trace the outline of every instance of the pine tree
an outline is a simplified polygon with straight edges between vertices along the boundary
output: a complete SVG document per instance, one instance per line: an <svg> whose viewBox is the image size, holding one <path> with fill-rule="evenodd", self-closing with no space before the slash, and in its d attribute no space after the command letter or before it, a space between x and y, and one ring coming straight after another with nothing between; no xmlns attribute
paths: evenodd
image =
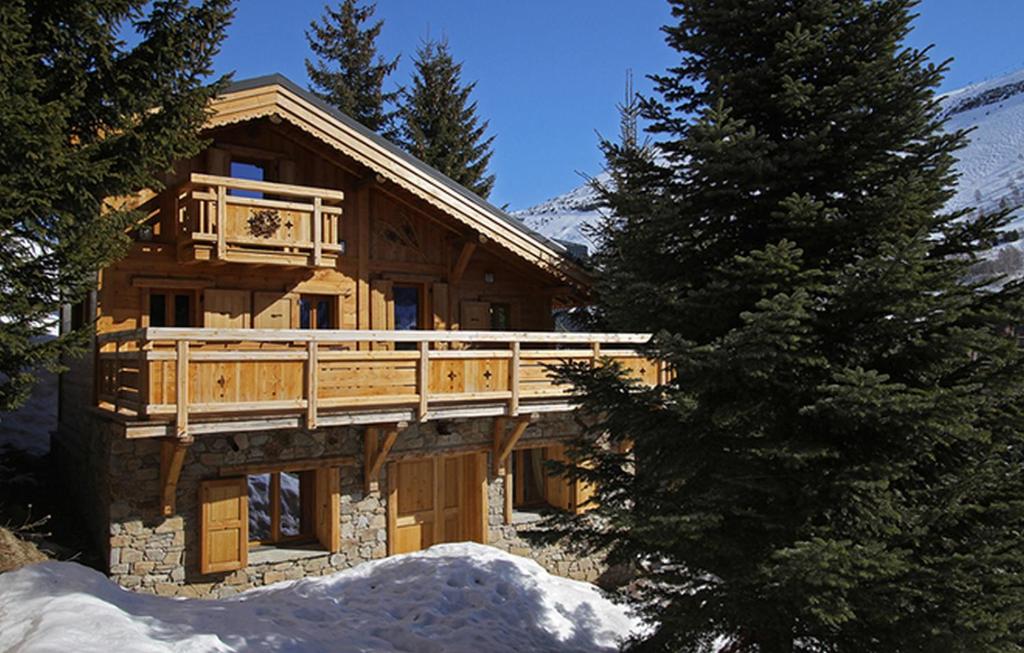
<svg viewBox="0 0 1024 653"><path fill-rule="evenodd" d="M45 0L12 0L0 13L0 198L0 407L9 410L25 401L39 369L58 369L61 356L79 351L91 325L55 339L49 339L60 304L80 302L95 283L97 269L121 256L127 244L126 230L144 216L122 209L108 198L126 197L146 187L159 187L159 178L177 160L194 155L202 146L198 131L205 121L208 102L223 81L208 85L211 65L233 11L231 0L207 0L195 6L186 0L126 1L102 0L62 3ZM133 27L139 38L130 49L119 40L125 27Z"/></svg>
<svg viewBox="0 0 1024 653"><path fill-rule="evenodd" d="M377 55L376 41L384 24L382 20L364 29L362 25L372 17L376 8L376 2L359 7L356 0L343 0L335 10L326 5L320 21L312 21L306 35L309 46L316 57L316 62L306 59L305 63L314 93L371 130L393 137L394 112L386 108L397 100L399 91L383 92L384 80L397 68L399 56L389 61Z"/></svg>
<svg viewBox="0 0 1024 653"><path fill-rule="evenodd" d="M905 44L915 0L672 0L674 24L665 28L669 45L679 53L678 64L655 79L657 96L644 103L661 156L646 159L614 144L604 144L616 184L604 197L616 217L604 224L598 261L598 308L607 329L656 333L650 354L672 365L676 377L654 390L633 387L613 366L564 368L607 448L578 443L568 475L598 482L596 516L558 519L558 534L589 547L606 549L609 562L634 565L640 578L629 594L654 626L631 646L640 651L712 651L725 639L728 652L1003 652L1024 650L1024 361L1011 327L1024 322L1024 291L1019 283L971 285L964 281L977 255L994 241L1005 214L969 220L943 209L952 194L954 154L966 135L944 132L934 93L945 69Z"/></svg>
<svg viewBox="0 0 1024 653"><path fill-rule="evenodd" d="M488 198L496 178L486 172L492 153L493 136L484 137L489 122L479 120L476 114L477 103L469 98L476 86L475 82L463 85L461 81L462 64L455 62L450 52L447 40L427 40L417 51L411 91L405 94L399 111L402 121L400 142L407 151L484 198Z"/></svg>

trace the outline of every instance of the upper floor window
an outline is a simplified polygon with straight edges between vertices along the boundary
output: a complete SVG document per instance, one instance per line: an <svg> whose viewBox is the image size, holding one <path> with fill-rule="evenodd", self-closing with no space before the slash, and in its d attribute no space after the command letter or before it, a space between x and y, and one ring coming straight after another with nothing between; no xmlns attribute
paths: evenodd
<svg viewBox="0 0 1024 653"><path fill-rule="evenodd" d="M230 165L230 177L255 181L266 181L266 169L263 164L254 162L237 160L231 160ZM232 195L253 198L263 198L263 192L237 189L232 189L228 191Z"/></svg>
<svg viewBox="0 0 1024 653"><path fill-rule="evenodd" d="M149 327L188 327L193 326L194 304L194 293L190 291L163 291L161 292L149 292Z"/></svg>

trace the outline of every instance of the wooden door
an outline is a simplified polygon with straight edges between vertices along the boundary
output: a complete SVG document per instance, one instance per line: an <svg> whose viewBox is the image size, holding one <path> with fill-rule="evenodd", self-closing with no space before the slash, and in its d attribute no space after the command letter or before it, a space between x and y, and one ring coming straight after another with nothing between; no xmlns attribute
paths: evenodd
<svg viewBox="0 0 1024 653"><path fill-rule="evenodd" d="M249 291L241 290L207 289L204 293L204 327L223 328L249 328L251 321L250 296Z"/></svg>
<svg viewBox="0 0 1024 653"><path fill-rule="evenodd" d="M294 297L290 295L284 295L274 292L255 292L253 300L253 328L278 329L284 329L293 328L292 319L294 303Z"/></svg>
<svg viewBox="0 0 1024 653"><path fill-rule="evenodd" d="M438 457L436 460L441 468L442 472L437 488L440 514L438 542L459 542L463 540L465 513L465 503L466 493L464 489L464 457L454 457L442 458Z"/></svg>
<svg viewBox="0 0 1024 653"><path fill-rule="evenodd" d="M390 553L395 554L417 551L436 543L465 541L469 540L486 543L487 525L487 509L486 454L468 454L449 457L435 457L395 463L389 469L391 488L387 510L391 513Z"/></svg>
<svg viewBox="0 0 1024 653"><path fill-rule="evenodd" d="M394 474L391 496L389 498L389 509L396 511L393 523L395 528L392 534L392 553L396 554L416 551L429 547L435 542L436 494L436 458L425 458L416 460L399 462L393 465L391 470Z"/></svg>

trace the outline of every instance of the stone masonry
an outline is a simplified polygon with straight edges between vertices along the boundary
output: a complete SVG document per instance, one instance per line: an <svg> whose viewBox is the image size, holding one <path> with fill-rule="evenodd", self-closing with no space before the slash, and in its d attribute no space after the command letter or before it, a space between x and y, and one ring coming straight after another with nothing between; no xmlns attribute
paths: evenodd
<svg viewBox="0 0 1024 653"><path fill-rule="evenodd" d="M199 436L188 451L177 489L177 514L166 519L159 512L160 443L155 439L127 439L114 433L109 421L91 417L83 420L83 432L56 434L53 449L73 497L99 540L104 540L110 577L126 588L163 595L224 597L255 586L327 573L387 556L386 504L387 464L382 471L379 490L363 495L363 428L344 427ZM341 466L340 528L341 550L337 553L309 551L252 552L248 567L231 573L203 575L198 570L199 532L199 482L219 476L220 467L281 462L336 456L351 456L357 464ZM488 476L489 544L516 554L532 558L553 573L593 581L603 570L596 560L571 554L558 546L537 547L522 537L522 526L504 524L504 478ZM491 447L493 419L476 418L438 423L414 424L401 433L392 453L429 452L432 456L474 445ZM580 429L568 413L544 416L525 431L519 445L576 435Z"/></svg>

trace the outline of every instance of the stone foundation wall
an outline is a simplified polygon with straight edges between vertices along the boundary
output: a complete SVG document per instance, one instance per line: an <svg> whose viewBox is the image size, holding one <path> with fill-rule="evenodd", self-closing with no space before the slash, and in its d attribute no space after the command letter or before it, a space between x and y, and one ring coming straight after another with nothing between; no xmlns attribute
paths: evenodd
<svg viewBox="0 0 1024 653"><path fill-rule="evenodd" d="M164 595L224 597L255 586L332 572L387 555L386 498L388 465L382 471L378 491L363 495L363 428L335 428L200 436L188 450L177 489L177 515L165 519L159 509L160 443L154 439L129 440L109 433L98 419L83 438L90 443L84 469L98 480L90 487L107 487L94 496L109 507L108 514L89 517L108 528L108 572L123 587ZM199 482L220 476L220 468L248 464L261 464L335 456L351 456L357 463L340 467L340 552L252 551L248 568L229 573L203 575L199 571ZM521 537L516 526L503 524L504 478L489 476L489 543L512 553L532 558L554 573L592 581L601 571L595 560L576 558L558 547L535 547ZM409 426L397 439L392 454L439 454L473 445L491 448L494 420L479 418ZM526 430L520 444L575 435L579 428L568 415L546 416Z"/></svg>

